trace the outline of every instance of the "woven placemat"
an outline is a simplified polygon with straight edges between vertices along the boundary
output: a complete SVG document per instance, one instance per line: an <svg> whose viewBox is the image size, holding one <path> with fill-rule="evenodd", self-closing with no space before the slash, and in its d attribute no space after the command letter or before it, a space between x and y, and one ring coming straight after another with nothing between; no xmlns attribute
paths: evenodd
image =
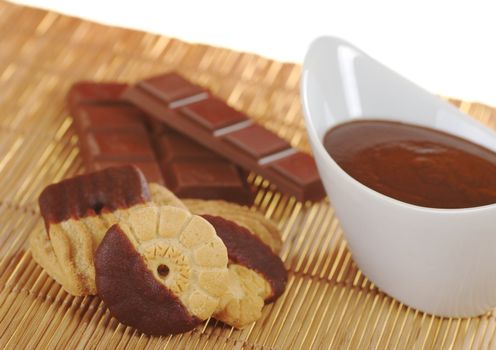
<svg viewBox="0 0 496 350"><path fill-rule="evenodd" d="M255 206L278 224L284 239L282 256L290 275L286 293L276 303L265 308L262 319L246 329L235 330L212 320L191 333L167 337L148 337L118 323L97 297L73 297L64 292L33 260L27 246L27 236L34 230L42 227L36 202L40 190L47 184L80 172L82 165L70 118L64 105L64 97L70 84L81 79L135 81L140 78L173 69L177 70L193 81L207 87L237 108L242 110L298 147L309 150L299 102L298 89L300 69L297 65L277 62L255 55L202 45L193 45L171 38L135 31L105 26L41 10L0 2L0 348L101 348L234 349L387 348L488 348L496 346L495 336L496 322L495 314L469 319L447 319L429 316L411 309L380 292L361 273L353 262L332 209L327 203L303 204L271 190L266 181L252 174L249 179L259 187ZM451 100L455 105L494 128L496 111L483 105Z"/></svg>

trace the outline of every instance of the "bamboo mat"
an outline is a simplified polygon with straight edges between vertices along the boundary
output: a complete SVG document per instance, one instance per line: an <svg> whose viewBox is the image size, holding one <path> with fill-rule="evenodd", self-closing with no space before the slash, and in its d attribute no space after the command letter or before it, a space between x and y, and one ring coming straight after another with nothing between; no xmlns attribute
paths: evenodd
<svg viewBox="0 0 496 350"><path fill-rule="evenodd" d="M333 348L347 349L376 348L495 348L496 313L470 319L442 319L417 312L384 295L365 278L354 264L333 210L327 203L303 204L271 190L266 181L252 174L250 178L259 188L255 206L278 223L284 238L282 257L290 273L286 293L276 303L265 308L262 319L246 329L236 330L211 321L191 333L169 337L148 337L118 323L97 297L73 297L64 292L32 259L27 246L27 238L31 231L41 227L36 201L40 190L47 184L80 172L82 168L76 137L71 129L71 119L64 106L64 97L71 82L82 79L134 81L145 76L176 69L193 81L208 87L235 107L244 111L300 148L309 150L298 97L300 66L270 60L255 55L202 45L193 45L174 39L131 30L109 27L49 12L12 5L0 0L0 348L85 348L118 349L125 348L208 349L314 349ZM483 105L460 101L451 101L461 109L495 128L496 111Z"/></svg>

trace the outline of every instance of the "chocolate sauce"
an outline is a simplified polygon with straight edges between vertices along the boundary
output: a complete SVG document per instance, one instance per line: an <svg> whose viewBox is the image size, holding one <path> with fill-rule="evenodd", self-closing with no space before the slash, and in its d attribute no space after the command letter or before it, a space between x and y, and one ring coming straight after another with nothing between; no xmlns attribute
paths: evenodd
<svg viewBox="0 0 496 350"><path fill-rule="evenodd" d="M488 149L456 136L429 128L396 122L375 120L360 120L342 124L330 129L324 136L324 147L341 168L358 181L370 188L395 199L420 206L436 208L465 208L481 206L496 203L496 153Z"/></svg>

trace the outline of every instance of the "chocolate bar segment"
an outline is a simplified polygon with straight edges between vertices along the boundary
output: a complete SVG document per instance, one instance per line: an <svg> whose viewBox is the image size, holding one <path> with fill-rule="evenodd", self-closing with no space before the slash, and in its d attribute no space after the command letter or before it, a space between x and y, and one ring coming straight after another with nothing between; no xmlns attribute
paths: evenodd
<svg viewBox="0 0 496 350"><path fill-rule="evenodd" d="M76 131L79 137L79 143L85 166L85 170L89 172L104 169L110 166L118 166L126 164L132 164L138 167L144 174L147 180L151 182L157 182L163 184L163 178L155 157L155 153L149 138L145 122L145 116L143 112L121 99L120 93L126 88L126 84L108 83L97 83L83 82L74 84L68 93L68 100Z"/></svg>
<svg viewBox="0 0 496 350"><path fill-rule="evenodd" d="M154 77L141 81L139 84L141 88L161 99L172 107L177 107L181 104L186 103L190 103L204 99L208 96L208 92L201 88L190 83L178 74L173 73L166 76Z"/></svg>
<svg viewBox="0 0 496 350"><path fill-rule="evenodd" d="M144 125L142 117L143 113L137 109L128 105L122 104L114 104L113 106L82 103L74 107L74 114L78 116L74 120L82 130L89 131L111 130L122 129L127 130L144 129Z"/></svg>
<svg viewBox="0 0 496 350"><path fill-rule="evenodd" d="M242 151L250 155L256 159L259 159L291 148L290 144L286 141L280 138L272 132L257 124L253 124L232 132L228 133L224 136L225 139L237 147Z"/></svg>
<svg viewBox="0 0 496 350"><path fill-rule="evenodd" d="M167 182L169 189L182 198L222 199L243 204L249 204L252 200L249 190L245 189L244 184L241 180L237 167L232 164L223 160L218 161L198 160L193 162L180 160L171 164L169 168L166 168ZM204 186L204 183L209 183L211 186Z"/></svg>
<svg viewBox="0 0 496 350"><path fill-rule="evenodd" d="M117 92L116 84L108 83L93 83L94 87L89 87L90 83L86 82L82 84L76 84L70 91L68 100L81 102L72 105L71 110L86 170L93 171L126 164L132 164L138 167L149 181L165 184L177 195L184 198L221 199L249 205L253 200L252 190L238 167L215 153L149 117L139 109L121 99ZM181 79L171 79L169 86L176 87L181 84ZM98 93L102 93L102 99L98 100ZM111 91L105 91L108 86Z"/></svg>
<svg viewBox="0 0 496 350"><path fill-rule="evenodd" d="M157 142L156 149L161 163L165 164L169 164L175 161L182 160L191 160L200 159L204 160L211 159L216 159L218 160L223 159L216 154L183 136L179 134L167 132L156 136Z"/></svg>
<svg viewBox="0 0 496 350"><path fill-rule="evenodd" d="M187 105L181 108L181 112L183 113L208 129L213 131L238 123L248 120L248 119L245 115L230 107L221 100L214 97L206 99Z"/></svg>
<svg viewBox="0 0 496 350"><path fill-rule="evenodd" d="M159 161L166 184L169 189L181 198L221 199L242 204L250 205L253 200L252 190L238 167L206 148L198 144L186 137L170 129L160 127L162 131L152 132L155 140L155 146Z"/></svg>
<svg viewBox="0 0 496 350"><path fill-rule="evenodd" d="M265 301L269 303L273 302L284 292L287 281L287 272L281 259L273 253L270 247L265 244L254 234L244 227L240 226L234 222L230 221L218 216L206 215L201 216L211 223L227 248L229 260L235 263L256 271L262 275L271 287L271 293Z"/></svg>
<svg viewBox="0 0 496 350"><path fill-rule="evenodd" d="M118 209L127 208L150 200L147 183L141 171L134 166L127 165L120 167L113 167L100 171L78 176L47 186L42 192L39 198L39 205L41 214L44 219L46 227L72 218L76 219L105 212L111 212Z"/></svg>
<svg viewBox="0 0 496 350"><path fill-rule="evenodd" d="M142 161L147 160L154 161L154 154L149 141L148 136L144 128L140 130L125 132L95 132L87 135L88 149L91 157L97 161L104 160L117 160Z"/></svg>
<svg viewBox="0 0 496 350"><path fill-rule="evenodd" d="M82 81L74 84L71 88L68 94L68 103L71 109L83 103L95 103L99 104L110 103L114 103L120 100L122 92L127 88L127 84L115 83L111 82L95 84L95 83L87 81Z"/></svg>
<svg viewBox="0 0 496 350"><path fill-rule="evenodd" d="M315 193L323 189L320 180L320 175L313 170L315 166L314 159L308 154L300 152L296 152L285 157L270 163L270 168L275 170L294 184L299 188L306 188L309 192L313 192Z"/></svg>
<svg viewBox="0 0 496 350"><path fill-rule="evenodd" d="M188 87L185 79L180 80L183 93L179 96L172 95L173 85L169 82L178 80L176 73L167 73L138 83L125 91L123 96L146 113L171 127L238 165L249 171L253 171L266 178L278 187L280 191L293 195L300 201L311 200L320 200L326 196L313 158L291 147L288 143L269 131L247 119L240 118L240 122L224 124L215 121L231 120L231 116L221 115L231 108L220 108L210 101L213 97L205 89L188 82ZM214 118L215 110L222 114ZM195 103L202 104L202 108L195 107ZM199 91L204 91L203 96Z"/></svg>

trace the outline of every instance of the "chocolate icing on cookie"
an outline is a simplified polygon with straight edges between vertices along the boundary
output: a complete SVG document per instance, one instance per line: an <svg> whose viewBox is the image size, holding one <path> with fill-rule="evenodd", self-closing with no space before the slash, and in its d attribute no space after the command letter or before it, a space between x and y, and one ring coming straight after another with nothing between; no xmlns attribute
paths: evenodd
<svg viewBox="0 0 496 350"><path fill-rule="evenodd" d="M130 207L134 205L150 201L150 197L146 181L142 173L137 167L130 165L108 168L104 170L74 177L46 187L39 197L40 212L44 219L46 228L51 224L58 223L72 218L75 219Z"/></svg>
<svg viewBox="0 0 496 350"><path fill-rule="evenodd" d="M98 293L109 309L112 315L124 324L131 326L142 332L152 335L162 335L186 332L192 329L203 321L193 316L175 295L166 287L157 280L122 229L116 224L109 229L95 254L96 282Z"/></svg>
<svg viewBox="0 0 496 350"><path fill-rule="evenodd" d="M229 260L236 264L238 264L254 270L262 275L270 285L272 290L271 295L264 301L268 303L275 301L284 291L287 280L287 272L280 258L273 253L271 249L247 229L238 225L235 223L218 216L204 215L201 216L211 223L227 248Z"/></svg>

